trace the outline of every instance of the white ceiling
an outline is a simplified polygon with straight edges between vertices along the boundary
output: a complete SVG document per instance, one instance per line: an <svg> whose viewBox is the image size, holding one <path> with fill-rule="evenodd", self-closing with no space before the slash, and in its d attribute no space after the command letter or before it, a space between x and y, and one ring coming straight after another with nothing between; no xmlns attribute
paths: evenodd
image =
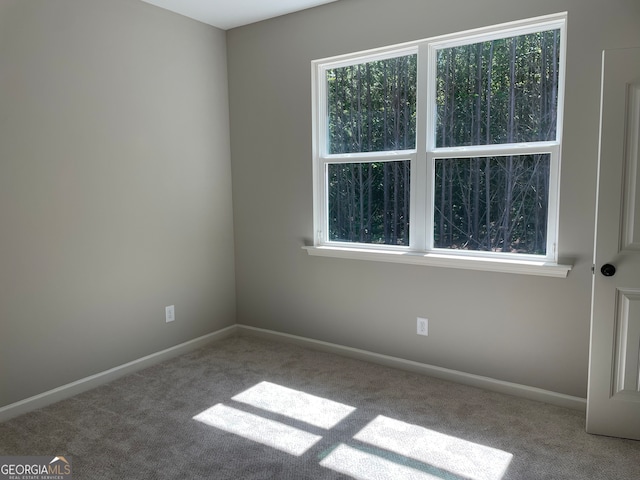
<svg viewBox="0 0 640 480"><path fill-rule="evenodd" d="M149 3L225 30L305 9L324 4L330 3L337 0L141 0Z"/></svg>

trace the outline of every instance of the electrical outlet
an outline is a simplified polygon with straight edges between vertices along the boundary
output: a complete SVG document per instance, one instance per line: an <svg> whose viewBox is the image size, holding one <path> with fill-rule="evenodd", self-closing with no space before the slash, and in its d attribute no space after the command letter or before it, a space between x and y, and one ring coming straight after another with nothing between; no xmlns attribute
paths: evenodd
<svg viewBox="0 0 640 480"><path fill-rule="evenodd" d="M417 334L419 335L428 336L428 319L426 318L418 317L417 320Z"/></svg>
<svg viewBox="0 0 640 480"><path fill-rule="evenodd" d="M175 307L176 306L173 305L165 307L165 315L166 323L173 322L175 319Z"/></svg>

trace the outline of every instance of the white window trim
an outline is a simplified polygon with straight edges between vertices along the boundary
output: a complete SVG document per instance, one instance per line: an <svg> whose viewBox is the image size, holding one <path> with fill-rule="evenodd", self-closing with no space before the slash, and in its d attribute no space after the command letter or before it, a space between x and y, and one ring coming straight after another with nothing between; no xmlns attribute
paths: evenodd
<svg viewBox="0 0 640 480"><path fill-rule="evenodd" d="M320 60L312 61L312 79L313 149L314 245L304 247L309 255L500 272L559 277L566 277L572 266L558 264L557 240L558 236L559 186L566 57L566 12L557 14L519 21L382 48ZM433 128L427 128L429 118L434 119L433 105L427 98L434 96L435 78L425 81L428 75L436 76L434 66L437 49L547 30L561 29L558 101L558 127L556 141L445 148L436 148ZM489 155L520 155L528 153L549 153L551 157L546 256L433 248L433 187L426 184L433 180L434 159ZM418 52L418 80L417 103L429 108L418 108L416 131L428 133L417 135L415 150L343 154L328 154L327 135L328 119L326 99L326 70L369 61L384 59ZM328 164L384 161L411 160L410 247L328 241L328 230L326 170Z"/></svg>
<svg viewBox="0 0 640 480"><path fill-rule="evenodd" d="M542 260L530 260L518 258L489 258L477 256L454 255L435 253L416 252L396 250L391 247L384 249L370 249L357 247L319 246L304 246L303 248L310 256L327 257L356 260L363 260L404 264L472 270L477 270L491 272L510 273L561 278L565 278L573 267L569 265L564 265Z"/></svg>

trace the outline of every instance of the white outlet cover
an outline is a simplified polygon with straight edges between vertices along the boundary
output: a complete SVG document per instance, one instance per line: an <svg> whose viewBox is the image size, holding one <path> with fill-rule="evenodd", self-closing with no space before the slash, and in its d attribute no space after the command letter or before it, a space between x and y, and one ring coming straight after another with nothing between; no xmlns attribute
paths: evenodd
<svg viewBox="0 0 640 480"><path fill-rule="evenodd" d="M165 318L167 323L172 322L175 320L175 307L176 306L173 305L165 307Z"/></svg>
<svg viewBox="0 0 640 480"><path fill-rule="evenodd" d="M426 318L421 317L417 317L417 334L419 335L428 336L428 319Z"/></svg>

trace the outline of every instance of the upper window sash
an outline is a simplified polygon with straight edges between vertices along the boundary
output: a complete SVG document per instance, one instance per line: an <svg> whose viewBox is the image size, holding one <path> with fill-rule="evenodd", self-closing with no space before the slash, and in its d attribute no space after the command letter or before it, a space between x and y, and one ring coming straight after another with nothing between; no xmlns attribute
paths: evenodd
<svg viewBox="0 0 640 480"><path fill-rule="evenodd" d="M559 46L564 38L560 28L550 30L541 30L530 33L441 47L430 45L429 96L431 121L428 126L429 145L431 149L437 148L559 141L558 109L562 88L560 74L562 63Z"/></svg>
<svg viewBox="0 0 640 480"><path fill-rule="evenodd" d="M560 45L558 102L556 142L560 143L562 139L563 111L562 107L565 81L566 33L566 24L567 12L528 19L522 20L414 41L401 44L312 61L312 114L315 121L313 132L313 152L314 158L330 155L327 136L328 128L327 102L320 99L327 100L326 72L331 69L357 65L365 62L381 60L407 55L418 54L418 113L417 124L427 130L427 150L435 150L435 131L428 126L435 125L436 112L428 98L435 98L437 51L446 48L505 38L556 29L560 30ZM421 136L418 132L416 143L419 151ZM420 113L426 113L424 121L420 121ZM426 102L428 108L421 107ZM421 80L429 76L427 81ZM423 86L426 91L421 93Z"/></svg>
<svg viewBox="0 0 640 480"><path fill-rule="evenodd" d="M345 55L336 60L326 61L319 60L312 63L312 77L313 115L316 120L313 143L314 155L322 158L337 155L355 155L365 153L383 152L388 153L401 150L374 150L370 152L352 152L340 153L332 152L330 147L329 110L328 106L329 94L327 75L328 71L374 62L386 60L412 55L417 55L418 50L417 43L413 42L409 45L384 48L369 53Z"/></svg>

